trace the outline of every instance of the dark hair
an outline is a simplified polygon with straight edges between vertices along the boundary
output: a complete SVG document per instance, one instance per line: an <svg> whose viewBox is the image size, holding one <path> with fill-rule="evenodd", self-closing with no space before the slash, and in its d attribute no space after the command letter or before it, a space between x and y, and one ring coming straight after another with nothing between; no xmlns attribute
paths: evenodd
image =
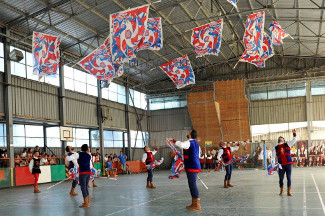
<svg viewBox="0 0 325 216"><path fill-rule="evenodd" d="M23 151L25 151L26 150L27 152L27 148L24 148Z"/></svg>
<svg viewBox="0 0 325 216"><path fill-rule="evenodd" d="M192 139L196 139L197 137L197 131L193 129L190 134L192 138Z"/></svg>
<svg viewBox="0 0 325 216"><path fill-rule="evenodd" d="M81 151L82 151L86 152L88 149L88 145L87 144L83 144L81 147Z"/></svg>
<svg viewBox="0 0 325 216"><path fill-rule="evenodd" d="M96 151L99 150L97 147Z"/></svg>
<svg viewBox="0 0 325 216"><path fill-rule="evenodd" d="M69 152L69 146L66 146L65 150L67 151L65 152Z"/></svg>
<svg viewBox="0 0 325 216"><path fill-rule="evenodd" d="M40 146L38 146L38 145L34 147L36 148Z"/></svg>

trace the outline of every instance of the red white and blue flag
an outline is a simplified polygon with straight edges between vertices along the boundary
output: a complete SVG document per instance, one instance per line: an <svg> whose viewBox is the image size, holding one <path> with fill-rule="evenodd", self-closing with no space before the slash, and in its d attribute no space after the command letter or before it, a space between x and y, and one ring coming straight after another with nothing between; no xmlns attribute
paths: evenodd
<svg viewBox="0 0 325 216"><path fill-rule="evenodd" d="M253 52L249 52L248 50L245 50L239 61L243 62L247 62L252 64L260 68L265 67L265 61L269 58L270 58L274 55L274 51L273 46L271 42L271 38L265 33L263 31L263 42L258 52L257 53Z"/></svg>
<svg viewBox="0 0 325 216"><path fill-rule="evenodd" d="M148 16L149 10L149 5L143 6L116 13L110 15L110 34L111 48L112 58L113 62L123 63L135 58L136 52L138 48L138 45L142 38L145 34L147 27Z"/></svg>
<svg viewBox="0 0 325 216"><path fill-rule="evenodd" d="M259 53L260 49L262 45L263 39L264 25L265 15L264 11L249 15L246 21L245 28L245 30L243 40L246 50L250 53Z"/></svg>
<svg viewBox="0 0 325 216"><path fill-rule="evenodd" d="M142 39L138 46L138 50L142 50L146 49L153 50L160 50L163 46L163 40L162 25L161 18L159 17L157 18L148 18L147 27L147 31L146 29L145 34Z"/></svg>
<svg viewBox="0 0 325 216"><path fill-rule="evenodd" d="M61 42L61 41L58 37L41 33L35 32L33 32L32 52L33 58L33 74L38 75L40 79L44 76L54 76L54 78L57 74L57 72L60 62L60 53L59 46Z"/></svg>
<svg viewBox="0 0 325 216"><path fill-rule="evenodd" d="M110 41L109 36L102 45L91 53L86 57L79 62L78 64L91 74L95 76L98 79L104 82L111 82L113 78L121 76L123 73L123 65L121 65L117 63L113 63L112 61L112 57L110 47Z"/></svg>
<svg viewBox="0 0 325 216"><path fill-rule="evenodd" d="M272 44L275 45L282 45L283 43L283 39L288 36L290 36L286 31L286 30L281 27L275 20L273 20L269 28L272 40Z"/></svg>
<svg viewBox="0 0 325 216"><path fill-rule="evenodd" d="M222 35L223 25L223 21L221 18L220 20L203 25L199 27L193 29L191 40L192 45L195 47L195 51L197 55L197 57L202 57L202 56L211 54L214 55L219 55L221 45Z"/></svg>
<svg viewBox="0 0 325 216"><path fill-rule="evenodd" d="M194 72L191 66L189 59L187 55L178 58L164 64L159 67L172 79L172 80L175 84L177 88L178 89L179 89L191 84L195 84L195 77Z"/></svg>
<svg viewBox="0 0 325 216"><path fill-rule="evenodd" d="M237 0L227 0L228 2L232 4L235 8L237 8L236 1Z"/></svg>

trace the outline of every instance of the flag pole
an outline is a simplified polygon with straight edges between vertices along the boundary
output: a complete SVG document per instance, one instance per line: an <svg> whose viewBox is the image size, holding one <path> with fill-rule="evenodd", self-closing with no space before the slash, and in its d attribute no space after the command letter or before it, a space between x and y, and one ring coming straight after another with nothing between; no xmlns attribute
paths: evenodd
<svg viewBox="0 0 325 216"><path fill-rule="evenodd" d="M233 68L234 70L239 62L239 59Z"/></svg>

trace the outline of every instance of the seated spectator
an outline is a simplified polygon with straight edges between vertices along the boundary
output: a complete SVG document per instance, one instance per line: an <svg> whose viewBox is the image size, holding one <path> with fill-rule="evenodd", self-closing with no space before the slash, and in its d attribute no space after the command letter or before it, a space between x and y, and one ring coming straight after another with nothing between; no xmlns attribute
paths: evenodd
<svg viewBox="0 0 325 216"><path fill-rule="evenodd" d="M40 165L42 166L45 165L49 165L48 156L46 153L40 161Z"/></svg>
<svg viewBox="0 0 325 216"><path fill-rule="evenodd" d="M31 148L29 148L27 152L27 156L30 160L33 156L33 149Z"/></svg>
<svg viewBox="0 0 325 216"><path fill-rule="evenodd" d="M104 161L105 164L108 160L108 154L105 154Z"/></svg>
<svg viewBox="0 0 325 216"><path fill-rule="evenodd" d="M14 164L15 167L20 167L20 164L21 160L19 155L15 155Z"/></svg>
<svg viewBox="0 0 325 216"><path fill-rule="evenodd" d="M110 154L109 156L113 162L113 154Z"/></svg>
<svg viewBox="0 0 325 216"><path fill-rule="evenodd" d="M95 156L97 157L98 155L98 163L100 160L101 154L100 153L100 149L97 148L96 151Z"/></svg>
<svg viewBox="0 0 325 216"><path fill-rule="evenodd" d="M27 156L27 148L24 148L22 153L20 155L21 158L26 158Z"/></svg>
<svg viewBox="0 0 325 216"><path fill-rule="evenodd" d="M113 162L118 162L119 160L116 154L114 154L113 157Z"/></svg>
<svg viewBox="0 0 325 216"><path fill-rule="evenodd" d="M56 155L54 154L53 153L51 157L49 157L50 165L57 165L56 159Z"/></svg>
<svg viewBox="0 0 325 216"><path fill-rule="evenodd" d="M38 145L37 145L34 150L34 152L40 152L40 149Z"/></svg>
<svg viewBox="0 0 325 216"><path fill-rule="evenodd" d="M108 176L109 176L109 172L112 171L114 171L116 175L117 171L117 169L116 168L112 168L113 163L111 159L112 158L108 158L108 160L105 164L105 171L107 175Z"/></svg>
<svg viewBox="0 0 325 216"><path fill-rule="evenodd" d="M9 161L9 160L2 159L1 162L1 167L8 167ZM8 158L7 151L8 150L4 150L2 154L2 157L0 158Z"/></svg>

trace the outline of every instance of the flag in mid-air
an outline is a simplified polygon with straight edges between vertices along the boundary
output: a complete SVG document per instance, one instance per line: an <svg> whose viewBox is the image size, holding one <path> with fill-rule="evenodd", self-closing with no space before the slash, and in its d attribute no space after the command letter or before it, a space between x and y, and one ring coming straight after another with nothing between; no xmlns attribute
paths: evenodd
<svg viewBox="0 0 325 216"><path fill-rule="evenodd" d="M102 45L91 53L86 57L79 62L79 65L82 67L91 74L95 76L98 79L104 82L111 82L113 78L121 76L123 73L123 65L121 65L117 63L113 63L112 61L112 57L110 47L110 41L109 36Z"/></svg>
<svg viewBox="0 0 325 216"><path fill-rule="evenodd" d="M289 35L286 31L286 30L281 27L275 20L273 20L269 28L271 36L272 44L275 45L282 45L283 43L283 39Z"/></svg>
<svg viewBox="0 0 325 216"><path fill-rule="evenodd" d="M112 58L113 62L126 62L130 60L135 58L135 53L138 49L138 45L145 33L147 28L148 15L149 9L149 5L143 6L116 13L110 15L110 34L111 48Z"/></svg>
<svg viewBox="0 0 325 216"><path fill-rule="evenodd" d="M187 54L183 56L178 58L164 64L159 67L172 79L172 80L175 84L177 88L177 89L182 88L186 86L191 84L195 84L195 76L189 60Z"/></svg>
<svg viewBox="0 0 325 216"><path fill-rule="evenodd" d="M253 64L258 67L261 68L265 67L265 61L269 58L273 56L274 54L273 46L271 42L271 38L264 32L263 33L263 42L259 50L259 52L250 52L246 50L244 52L239 61L243 62L247 62Z"/></svg>
<svg viewBox="0 0 325 216"><path fill-rule="evenodd" d="M232 4L235 8L237 8L236 1L237 0L227 0L228 2Z"/></svg>
<svg viewBox="0 0 325 216"><path fill-rule="evenodd" d="M197 57L202 57L202 56L210 54L215 55L219 55L221 44L222 37L223 21L221 18L220 20L203 25L199 27L193 29L191 40L192 45L195 47L195 51L197 55Z"/></svg>
<svg viewBox="0 0 325 216"><path fill-rule="evenodd" d="M33 74L38 75L40 79L44 76L55 76L57 75L57 71L60 63L60 53L59 46L61 42L61 41L58 37L41 33L35 32L33 32L32 50L33 62Z"/></svg>
<svg viewBox="0 0 325 216"><path fill-rule="evenodd" d="M163 37L162 30L162 25L161 18L159 17L157 18L148 18L147 27L147 29L138 46L138 50L142 50L146 49L153 50L160 50L163 46L163 40L162 35Z"/></svg>
<svg viewBox="0 0 325 216"><path fill-rule="evenodd" d="M245 47L248 52L253 52L257 53L260 50L263 40L264 25L265 15L264 11L249 15L246 21L245 28L245 30L243 40Z"/></svg>

